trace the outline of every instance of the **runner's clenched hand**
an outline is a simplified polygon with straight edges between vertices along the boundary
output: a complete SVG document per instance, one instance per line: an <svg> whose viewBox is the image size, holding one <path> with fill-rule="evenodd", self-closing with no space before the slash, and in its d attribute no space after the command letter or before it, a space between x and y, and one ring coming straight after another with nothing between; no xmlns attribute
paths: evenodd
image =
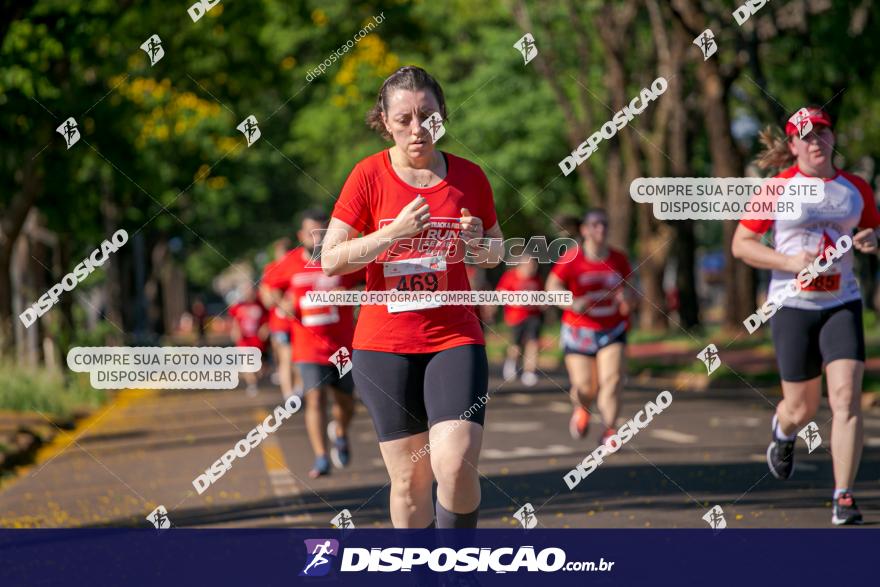
<svg viewBox="0 0 880 587"><path fill-rule="evenodd" d="M878 242L876 233L874 229L870 228L861 231L855 234L852 239L853 243L853 247L861 253L870 254L876 253L878 250Z"/></svg>
<svg viewBox="0 0 880 587"><path fill-rule="evenodd" d="M467 244L470 240L481 238L484 233L483 225L481 219L472 215L467 208L463 208L460 210L461 216L461 231L460 236Z"/></svg>
<svg viewBox="0 0 880 587"><path fill-rule="evenodd" d="M397 238L405 238L414 236L418 234L428 227L430 220L430 210L425 198L420 195L415 198L401 210L391 225Z"/></svg>

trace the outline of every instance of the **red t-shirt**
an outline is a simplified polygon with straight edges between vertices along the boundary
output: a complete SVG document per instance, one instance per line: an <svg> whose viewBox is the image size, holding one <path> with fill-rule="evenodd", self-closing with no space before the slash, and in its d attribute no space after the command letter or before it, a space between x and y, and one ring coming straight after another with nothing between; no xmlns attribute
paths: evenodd
<svg viewBox="0 0 880 587"><path fill-rule="evenodd" d="M309 259L308 254L303 247L298 247L279 260L271 273L264 276L264 283L274 288L285 289L293 302L295 317L292 321L292 353L294 362L332 364L329 359L340 347L351 348L354 325L353 306L308 306L305 296L309 291L328 291L336 289L347 289L363 281L363 271L343 276L326 276L317 262L311 267L306 266Z"/></svg>
<svg viewBox="0 0 880 587"><path fill-rule="evenodd" d="M617 296L623 285L623 280L629 278L631 271L629 263L624 253L612 248L607 258L601 261L588 260L584 255L582 247L570 250L558 260L551 272L562 280L566 288L572 292L574 298L587 296L588 302L587 307L581 315L566 308L562 317L562 322L572 326L581 326L596 330L605 330L613 328L626 319L621 313Z"/></svg>
<svg viewBox="0 0 880 587"><path fill-rule="evenodd" d="M235 321L239 329L239 338L235 344L240 347L248 347L252 346L264 350L265 348L265 342L259 336L259 329L268 321L268 314L265 308L259 302L243 302L232 305L229 309L229 314Z"/></svg>
<svg viewBox="0 0 880 587"><path fill-rule="evenodd" d="M282 277L283 285L271 285L279 282L279 275L281 271L279 260L270 262L265 267L260 283L268 285L274 289L281 289L282 293L286 292L289 282L290 276ZM271 332L290 332L292 328L292 322L290 318L281 315L278 311L278 309L273 307L269 311L269 317L268 324Z"/></svg>
<svg viewBox="0 0 880 587"><path fill-rule="evenodd" d="M496 286L496 290L501 291L539 291L543 289L541 281L537 275L529 277L525 277L521 276L517 269L513 268L504 273ZM542 315L540 306L530 306L504 305L504 317L505 323L511 326L519 324L529 317Z"/></svg>
<svg viewBox="0 0 880 587"><path fill-rule="evenodd" d="M446 254L450 246L463 247L459 239L461 208L466 208L483 222L484 231L492 228L497 222L491 185L480 167L462 158L447 153L448 170L446 178L434 187L424 188L411 186L398 177L391 164L389 150L384 150L359 162L346 180L332 215L366 235L391 223L404 206L420 194L426 199L431 213L430 227L414 238L398 241L367 267L367 291L424 289L430 291L470 291L470 286L461 253L447 259ZM468 306L444 306L409 310L402 306L366 305L361 310L353 344L356 349L401 353L429 353L469 344L485 344L479 320Z"/></svg>

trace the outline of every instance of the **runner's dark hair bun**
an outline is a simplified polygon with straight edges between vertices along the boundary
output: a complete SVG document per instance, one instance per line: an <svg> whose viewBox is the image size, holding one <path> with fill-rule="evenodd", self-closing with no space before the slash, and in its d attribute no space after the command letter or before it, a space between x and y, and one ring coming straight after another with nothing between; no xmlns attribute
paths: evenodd
<svg viewBox="0 0 880 587"><path fill-rule="evenodd" d="M428 89L432 91L436 98L439 105L439 110L444 122L447 121L447 114L444 93L439 83L422 68L415 66L405 66L400 68L384 81L378 93L376 102L366 116L367 125L376 131L384 138L390 140L391 136L387 131L382 120L382 112L387 113L387 102L391 93L396 90L406 90L415 91Z"/></svg>

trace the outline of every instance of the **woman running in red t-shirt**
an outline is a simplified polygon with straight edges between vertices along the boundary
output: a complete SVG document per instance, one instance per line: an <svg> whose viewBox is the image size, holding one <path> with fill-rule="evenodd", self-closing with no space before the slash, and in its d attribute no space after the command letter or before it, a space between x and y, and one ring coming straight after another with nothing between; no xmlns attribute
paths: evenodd
<svg viewBox="0 0 880 587"><path fill-rule="evenodd" d="M626 280L631 279L631 269L625 253L609 246L607 242L608 220L605 210L596 208L587 212L580 229L584 240L581 246L570 250L557 261L548 277L546 290L569 290L575 299L570 307L564 307L561 329L561 344L571 385L571 398L574 408L569 427L572 437L577 439L586 437L590 418L589 407L596 400L604 426L601 442L604 443L616 433L615 422L619 413L626 339L630 306L627 300Z"/></svg>
<svg viewBox="0 0 880 587"><path fill-rule="evenodd" d="M353 372L358 392L372 417L391 482L391 520L397 528L433 527L432 482L437 479L436 527L444 528L471 528L477 525L480 491L477 463L481 447L488 382L488 368L483 334L472 307L415 303L390 303L386 305L365 305L361 310L353 342ZM491 187L482 169L467 160L436 150L430 133L421 124L435 112L447 119L444 95L436 80L419 67L403 67L385 80L367 122L395 145L359 162L348 177L333 212L322 255L323 270L329 275L347 274L367 265L367 290L464 291L470 288L461 254L446 256L455 246L460 254L463 240L469 253L475 252L474 240L485 236L496 240L480 266L493 267L500 261L502 232L498 226Z"/></svg>

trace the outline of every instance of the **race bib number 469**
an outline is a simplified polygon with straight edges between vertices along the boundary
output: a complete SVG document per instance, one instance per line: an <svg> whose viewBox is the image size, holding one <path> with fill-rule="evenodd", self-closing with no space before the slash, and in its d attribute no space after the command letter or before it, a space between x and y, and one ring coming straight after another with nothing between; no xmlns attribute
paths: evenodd
<svg viewBox="0 0 880 587"><path fill-rule="evenodd" d="M441 289L441 277L445 275L446 267L446 259L442 256L435 256L431 257L414 258L398 261L387 262L383 264L383 272L385 279L386 290L409 291L424 291L435 292ZM427 309L440 307L440 303L427 301L411 302L389 303L387 307L389 313Z"/></svg>

